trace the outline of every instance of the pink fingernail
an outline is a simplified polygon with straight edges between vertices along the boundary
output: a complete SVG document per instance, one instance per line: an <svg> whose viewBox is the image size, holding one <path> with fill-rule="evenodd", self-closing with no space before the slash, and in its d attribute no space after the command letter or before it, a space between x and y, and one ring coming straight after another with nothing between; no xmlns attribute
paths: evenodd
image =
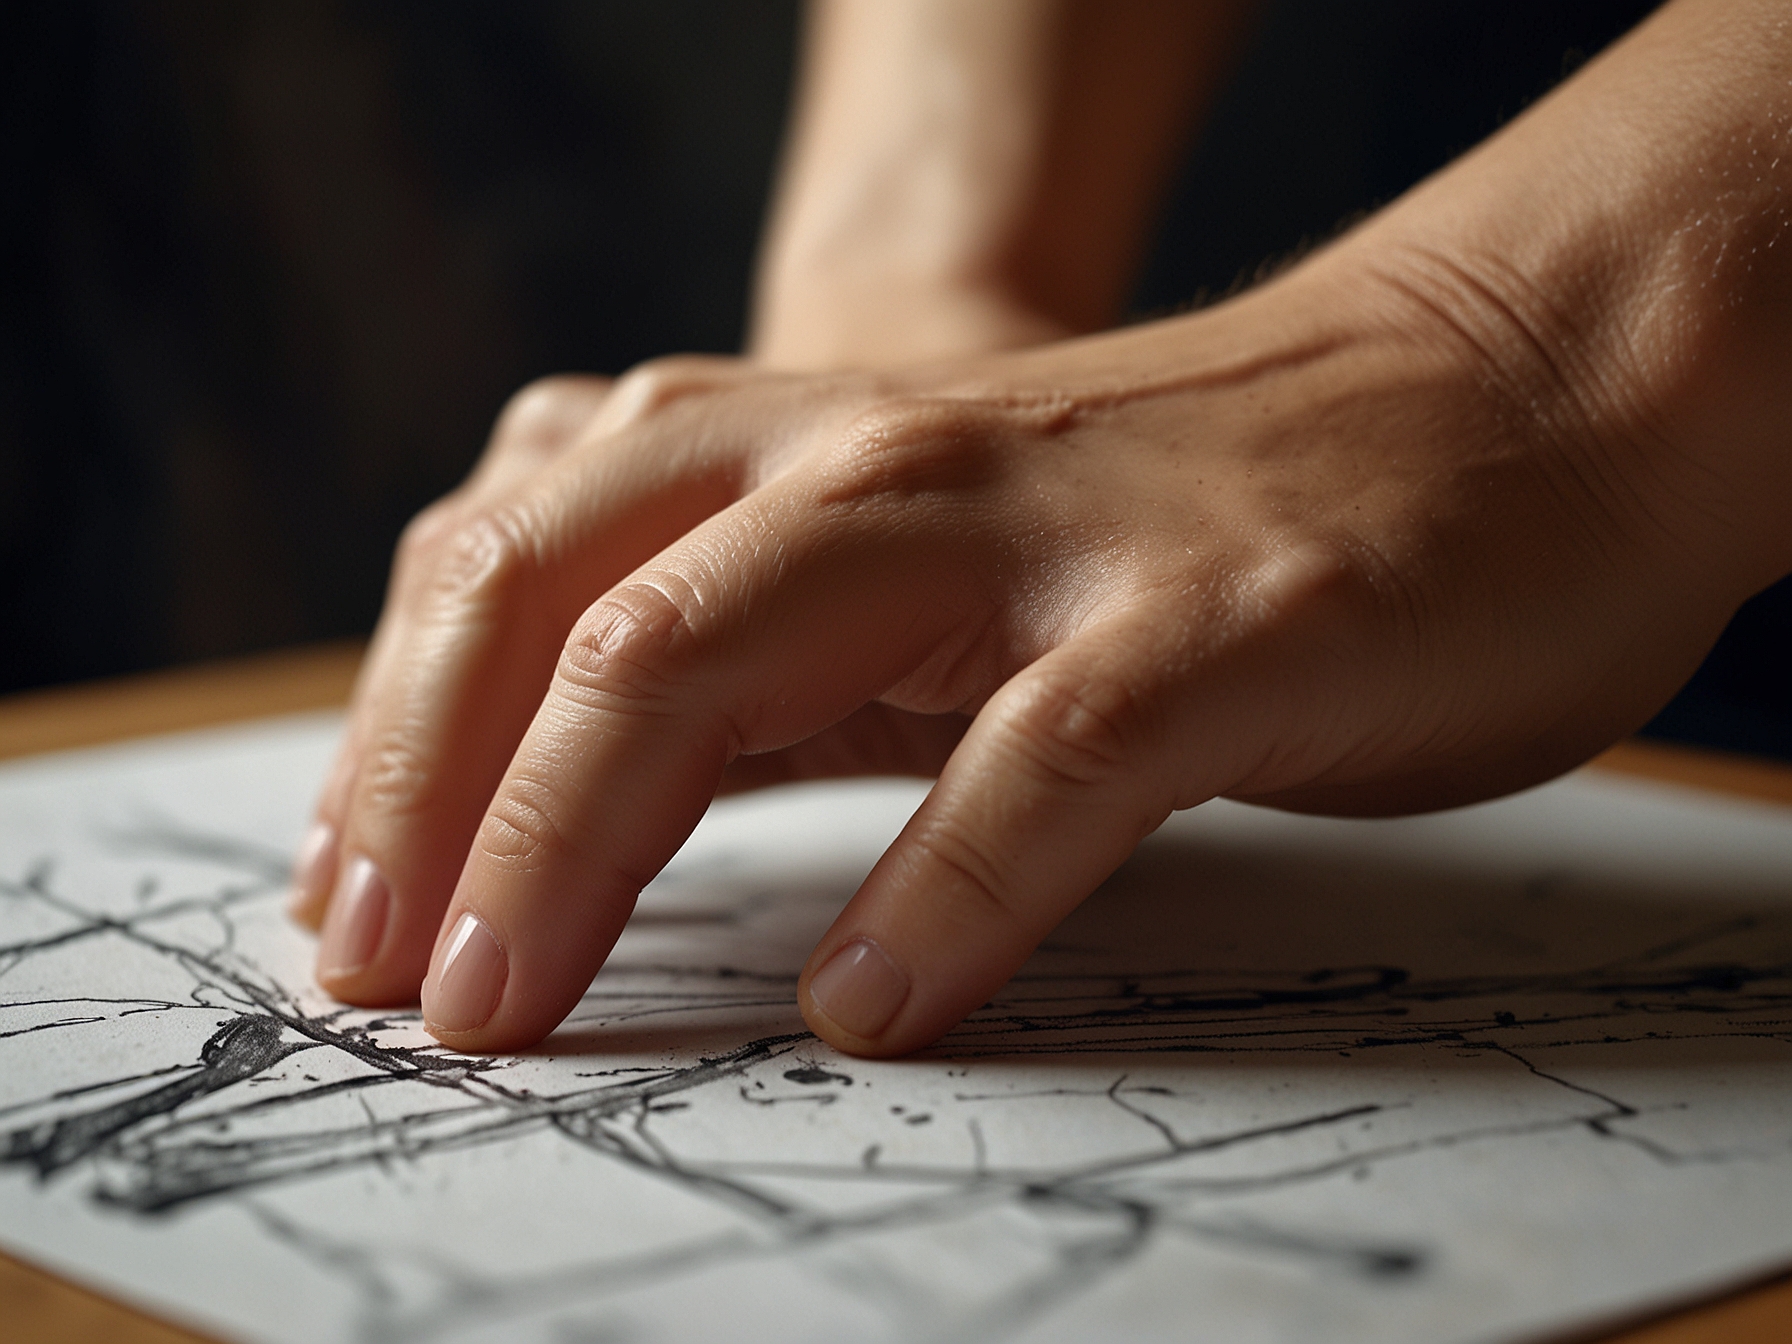
<svg viewBox="0 0 1792 1344"><path fill-rule="evenodd" d="M335 828L326 821L319 820L313 824L297 851L292 868L292 894L287 908L291 911L301 911L326 895L337 864L337 834Z"/></svg>
<svg viewBox="0 0 1792 1344"><path fill-rule="evenodd" d="M875 1038L889 1025L909 994L909 979L880 946L869 938L857 938L841 946L812 978L809 985L809 997L827 1017L849 1034L866 1039Z"/></svg>
<svg viewBox="0 0 1792 1344"><path fill-rule="evenodd" d="M432 991L426 987L423 1005L426 1025L433 1031L455 1033L473 1030L487 1022L496 1010L507 980L507 959L504 949L487 925L469 911L462 913L451 934Z"/></svg>
<svg viewBox="0 0 1792 1344"><path fill-rule="evenodd" d="M377 953L389 919L391 896L389 887L371 860L363 856L352 861L331 899L318 956L319 977L338 978L354 974L369 964Z"/></svg>

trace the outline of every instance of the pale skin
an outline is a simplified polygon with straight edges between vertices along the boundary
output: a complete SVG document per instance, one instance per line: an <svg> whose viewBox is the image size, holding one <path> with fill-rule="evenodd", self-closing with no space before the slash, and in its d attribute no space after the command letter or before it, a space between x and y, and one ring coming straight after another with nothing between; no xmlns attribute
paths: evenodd
<svg viewBox="0 0 1792 1344"><path fill-rule="evenodd" d="M796 991L812 1030L844 1051L890 1056L925 1046L975 1008L1168 813L1219 796L1337 814L1423 810L1497 795L1567 770L1644 722L1690 674L1739 602L1792 569L1792 11L1776 0L1677 0L1486 144L1281 277L1207 311L1109 333L1162 175L1225 62L1240 7L871 1L820 12L747 358L658 360L617 380L552 379L517 395L471 480L412 524L295 887L297 917L321 925L320 982L354 1004L421 1001L430 1031L460 1050L513 1050L542 1039L578 1001L650 881L722 788L862 772L937 776L927 800L817 945Z"/></svg>

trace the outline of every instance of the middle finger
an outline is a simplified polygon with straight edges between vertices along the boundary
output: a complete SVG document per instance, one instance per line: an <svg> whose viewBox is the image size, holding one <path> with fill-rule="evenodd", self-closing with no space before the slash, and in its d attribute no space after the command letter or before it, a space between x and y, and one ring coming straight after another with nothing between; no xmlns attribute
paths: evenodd
<svg viewBox="0 0 1792 1344"><path fill-rule="evenodd" d="M687 416L689 431L668 451L621 432L582 443L533 475L515 470L507 491L497 488L503 472L488 474L485 496L440 517L412 537L400 562L382 655L355 725L356 761L340 824L338 875L319 952L318 979L335 996L364 1005L413 1001L426 967L429 943L482 812L551 679L556 654L575 617L595 595L738 495L750 440L705 433L701 416Z"/></svg>

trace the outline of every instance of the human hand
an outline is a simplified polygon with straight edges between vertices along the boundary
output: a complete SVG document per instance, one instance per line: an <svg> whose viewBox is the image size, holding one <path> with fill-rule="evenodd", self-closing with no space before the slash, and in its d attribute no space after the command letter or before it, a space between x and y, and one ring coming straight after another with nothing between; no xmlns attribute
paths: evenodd
<svg viewBox="0 0 1792 1344"><path fill-rule="evenodd" d="M545 1036L576 1002L619 934L639 890L675 852L731 769L753 782L864 770L940 773L927 801L820 942L798 989L816 1033L846 1050L896 1054L928 1043L992 993L1048 932L1171 811L1223 794L1298 808L1371 813L1442 806L1515 788L1566 768L1644 720L1696 664L1728 610L1647 502L1623 506L1590 485L1608 443L1557 433L1574 415L1513 414L1550 390L1548 372L1463 335L1497 316L1418 300L1437 276L1378 274L1344 250L1238 302L1188 319L979 364L878 376L769 376L729 360L665 360L617 383L551 382L513 405L473 481L411 528L322 815L342 841L318 974L332 993L368 1004L422 997L430 1029L460 1049L515 1049Z"/></svg>
<svg viewBox="0 0 1792 1344"><path fill-rule="evenodd" d="M326 920L318 975L329 990L361 1004L422 999L430 1030L460 1049L514 1049L547 1034L578 999L619 933L638 891L673 854L719 785L867 770L939 773L929 797L818 945L798 989L816 1033L845 1050L895 1054L928 1043L985 998L1167 812L1222 794L1301 809L1370 813L1437 807L1509 790L1564 769L1645 720L1691 670L1739 601L1792 566L1785 327L1792 291L1782 247L1791 32L1767 0L1682 0L1496 140L1289 275L1218 308L1180 320L1030 351L872 375L782 376L724 359L661 361L618 382L556 381L513 405L474 479L411 528L299 880L301 917Z"/></svg>

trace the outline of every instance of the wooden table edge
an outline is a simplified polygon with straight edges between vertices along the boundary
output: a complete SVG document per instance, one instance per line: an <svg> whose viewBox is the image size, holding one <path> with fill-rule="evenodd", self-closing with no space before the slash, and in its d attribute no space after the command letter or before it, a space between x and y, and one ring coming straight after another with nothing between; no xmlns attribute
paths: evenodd
<svg viewBox="0 0 1792 1344"><path fill-rule="evenodd" d="M0 759L336 706L346 703L364 649L360 643L340 642L0 698ZM67 1344L212 1344L208 1337L93 1292L13 1255L0 1253L0 1338ZM1658 1309L1559 1337L1558 1344L1776 1344L1792 1339L1792 1272L1780 1272L1731 1285L1678 1308ZM1792 766L1655 741L1633 740L1615 746L1591 763L1596 770L1792 807Z"/></svg>

